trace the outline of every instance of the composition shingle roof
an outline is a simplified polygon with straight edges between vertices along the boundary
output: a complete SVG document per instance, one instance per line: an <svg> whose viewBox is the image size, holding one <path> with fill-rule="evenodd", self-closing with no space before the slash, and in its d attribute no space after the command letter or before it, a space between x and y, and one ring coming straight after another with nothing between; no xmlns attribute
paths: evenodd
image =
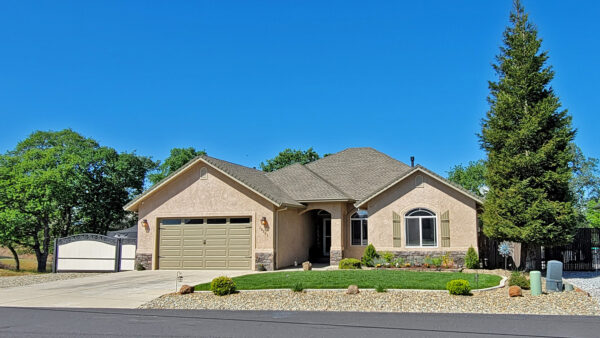
<svg viewBox="0 0 600 338"><path fill-rule="evenodd" d="M198 162L203 161L216 168L267 199L279 206L305 207L302 202L331 200L355 202L359 204L375 196L400 180L416 169L422 170L469 195L477 201L481 203L481 198L448 181L442 177L420 166L411 167L372 148L349 148L343 151L325 157L305 165L299 164L293 164L278 170L268 173L204 155L197 157L134 199L124 207L128 210L135 210L138 203L170 180Z"/></svg>
<svg viewBox="0 0 600 338"><path fill-rule="evenodd" d="M411 170L411 167L380 152L372 148L348 148L346 150L333 154L311 163L307 164L306 167L357 201L362 199L372 194L394 179L399 177Z"/></svg>
<svg viewBox="0 0 600 338"><path fill-rule="evenodd" d="M270 173L267 173L267 177L280 187L297 201L333 200L352 200L352 198L345 194L310 170L301 164L296 163Z"/></svg>

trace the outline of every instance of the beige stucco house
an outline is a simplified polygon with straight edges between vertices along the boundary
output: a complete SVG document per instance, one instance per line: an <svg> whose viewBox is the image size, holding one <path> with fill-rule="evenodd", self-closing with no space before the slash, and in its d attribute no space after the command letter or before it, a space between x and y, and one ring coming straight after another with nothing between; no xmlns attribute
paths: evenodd
<svg viewBox="0 0 600 338"><path fill-rule="evenodd" d="M477 249L478 222L477 217L478 208L482 202L479 197L468 192L421 166L407 165L371 148L350 148L305 165L294 164L273 172L263 172L207 156L199 156L130 202L124 209L138 212L138 243L136 260L148 269L277 269L307 261L337 263L345 257L360 258L367 244L371 243L380 251L390 251L406 257L449 254L460 263L470 245Z"/></svg>

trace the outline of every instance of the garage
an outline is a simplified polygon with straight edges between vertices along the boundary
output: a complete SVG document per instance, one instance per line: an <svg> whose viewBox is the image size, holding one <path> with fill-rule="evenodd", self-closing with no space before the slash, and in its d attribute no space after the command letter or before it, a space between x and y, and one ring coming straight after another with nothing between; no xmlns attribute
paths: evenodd
<svg viewBox="0 0 600 338"><path fill-rule="evenodd" d="M244 270L252 268L252 226L250 217L213 217L209 218L167 218L159 220L158 269L219 269Z"/></svg>

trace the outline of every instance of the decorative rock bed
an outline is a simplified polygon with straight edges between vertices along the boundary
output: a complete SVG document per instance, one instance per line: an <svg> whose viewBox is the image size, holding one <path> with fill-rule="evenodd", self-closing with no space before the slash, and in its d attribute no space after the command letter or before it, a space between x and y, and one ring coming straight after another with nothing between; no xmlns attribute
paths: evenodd
<svg viewBox="0 0 600 338"><path fill-rule="evenodd" d="M311 290L303 292L294 292L290 290L244 291L231 295L219 297L209 292L198 292L186 295L168 294L144 304L139 308L156 309L205 309L228 310L264 310L287 311L347 311L370 312L410 312L516 314L575 315L600 315L600 305L585 293L575 292L550 293L532 297L529 290L523 290L522 297L508 297L508 286L485 291L474 291L472 296L453 296L444 291L402 290L380 293L370 290L361 289L358 294L346 294L346 290ZM494 271L500 275L506 275L505 271Z"/></svg>
<svg viewBox="0 0 600 338"><path fill-rule="evenodd" d="M62 280L86 277L91 276L98 275L98 273L45 273L41 274L31 274L27 275L17 276L0 277L0 288L18 287Z"/></svg>

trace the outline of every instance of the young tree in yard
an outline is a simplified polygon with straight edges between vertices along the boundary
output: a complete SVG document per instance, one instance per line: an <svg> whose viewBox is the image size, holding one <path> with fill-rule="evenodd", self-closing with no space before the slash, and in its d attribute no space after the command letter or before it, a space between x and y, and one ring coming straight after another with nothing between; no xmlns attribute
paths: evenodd
<svg viewBox="0 0 600 338"><path fill-rule="evenodd" d="M262 162L260 164L260 169L267 172L271 172L289 165L296 163L306 164L314 161L319 159L319 155L311 147L305 151L301 150L293 150L288 148L281 152L275 157L266 161L266 163Z"/></svg>
<svg viewBox="0 0 600 338"><path fill-rule="evenodd" d="M169 157L158 167L158 171L149 175L148 178L153 185L165 178L178 169L194 158L201 155L206 155L206 151L202 150L199 151L192 147L186 148L175 148L171 149Z"/></svg>
<svg viewBox="0 0 600 338"><path fill-rule="evenodd" d="M448 173L448 180L458 184L464 188L482 197L481 188L487 186L485 179L486 170L485 161L481 160L477 161L471 161L466 167L460 164L453 167Z"/></svg>
<svg viewBox="0 0 600 338"><path fill-rule="evenodd" d="M571 241L576 224L576 216L572 192L569 185L573 175L572 169L568 164L574 160L570 147L575 134L571 124L571 119L550 86L554 73L546 63L548 57L547 52L540 52L541 40L519 1L515 1L510 17L511 24L504 32L504 45L493 66L499 77L498 81L489 83L490 93L488 100L491 106L483 121L480 137L481 145L488 155L486 180L490 189L486 196L482 217L484 233L491 238L522 243L523 249L522 260L527 269L532 268L536 247L562 244Z"/></svg>
<svg viewBox="0 0 600 338"><path fill-rule="evenodd" d="M598 228L600 228L600 198L599 198L594 200L594 199L588 201L586 208L586 211L585 216L588 223L589 227Z"/></svg>
<svg viewBox="0 0 600 338"><path fill-rule="evenodd" d="M52 238L92 230L102 232L114 222L119 222L128 216L122 208L132 195L141 192L146 172L156 166L150 159L130 154L117 154L113 149L101 147L94 141L67 129L56 132L35 132L23 141L19 142L15 149L0 157L0 232L3 242L29 248L35 252L38 263L38 271L45 272Z"/></svg>

